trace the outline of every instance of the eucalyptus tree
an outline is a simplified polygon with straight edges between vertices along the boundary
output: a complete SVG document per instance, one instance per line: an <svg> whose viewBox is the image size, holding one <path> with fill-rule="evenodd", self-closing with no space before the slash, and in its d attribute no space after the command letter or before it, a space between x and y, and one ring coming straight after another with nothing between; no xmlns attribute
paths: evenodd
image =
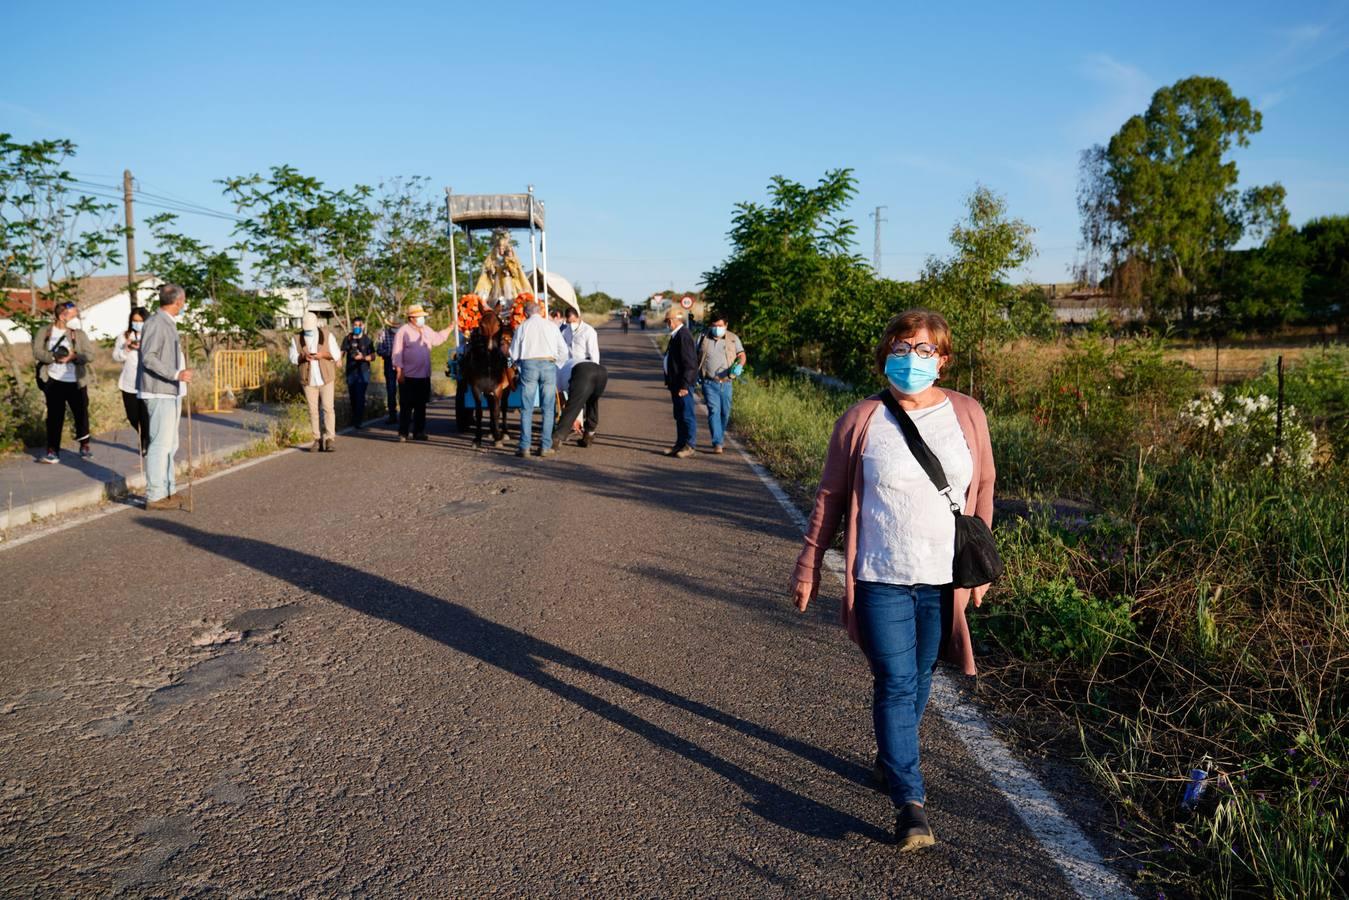
<svg viewBox="0 0 1349 900"><path fill-rule="evenodd" d="M1085 151L1079 189L1083 242L1092 258L1109 255L1117 272L1129 266L1142 266L1140 287L1156 312L1181 311L1187 321L1193 320L1198 305L1215 287L1226 253L1247 234L1270 239L1287 226L1283 188L1277 184L1238 190L1239 171L1230 155L1263 127L1261 113L1219 78L1191 77L1156 91L1146 112L1130 117L1108 143Z"/></svg>

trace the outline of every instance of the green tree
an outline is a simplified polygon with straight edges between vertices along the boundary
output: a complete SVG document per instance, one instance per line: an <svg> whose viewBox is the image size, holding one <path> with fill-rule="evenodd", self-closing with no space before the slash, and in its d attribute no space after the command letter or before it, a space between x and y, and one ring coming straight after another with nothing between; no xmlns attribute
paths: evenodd
<svg viewBox="0 0 1349 900"><path fill-rule="evenodd" d="M953 226L950 235L953 252L949 258L929 258L920 281L922 301L946 316L959 343L968 355L971 391L976 390L979 362L991 343L1012 336L1012 311L1019 304L1034 303L1033 298L1023 298L1018 290L1009 284L1009 276L1036 254L1032 238L1035 230L1022 220L1009 218L1004 198L981 184L967 197L967 216Z"/></svg>
<svg viewBox="0 0 1349 900"><path fill-rule="evenodd" d="M267 177L256 174L221 180L225 195L231 199L239 212L246 216L236 228L246 250L257 256L257 268L276 284L310 288L324 296L339 313L339 320L345 329L349 327L358 295L362 267L367 264L377 215L368 204L373 189L359 184L350 190L326 188L319 179L303 175L291 166L274 166Z"/></svg>
<svg viewBox="0 0 1349 900"><path fill-rule="evenodd" d="M841 215L856 192L856 180L850 168L829 171L814 187L807 187L778 175L770 181L768 205L751 202L737 203L728 236L732 246L730 257L704 275L706 301L734 322L738 335L755 347L756 359L767 365L787 365L799 359L805 332L798 324L817 318L835 295L838 284L849 281L854 269L867 266L853 249L855 225Z"/></svg>
<svg viewBox="0 0 1349 900"><path fill-rule="evenodd" d="M1147 299L1156 313L1179 310L1191 322L1201 299L1212 292L1227 251L1240 241L1248 228L1272 236L1286 220L1282 186L1274 185L1239 192L1237 166L1228 156L1234 147L1247 147L1250 135L1261 131L1261 114L1244 98L1236 97L1224 80L1193 76L1156 91L1146 112L1129 118L1104 148L1093 148L1084 154L1078 206L1083 213L1083 239L1090 259L1109 255L1116 270L1123 270L1126 259L1142 261Z"/></svg>
<svg viewBox="0 0 1349 900"><path fill-rule="evenodd" d="M1328 323L1337 322L1342 326L1349 321L1349 215L1323 217L1309 221L1300 229L1299 234L1304 251L1303 260L1306 267L1306 279L1303 296L1303 307L1307 316L1320 322Z"/></svg>
<svg viewBox="0 0 1349 900"><path fill-rule="evenodd" d="M406 179L394 179L380 185L370 255L359 272L360 290L368 316L381 324L398 323L407 306L415 302L436 309L449 303L452 285L451 240L455 241L456 255L461 264L460 289L464 294L471 289L464 263L470 255L462 234L446 235L443 207L427 196L428 178L416 176Z"/></svg>
<svg viewBox="0 0 1349 900"><path fill-rule="evenodd" d="M255 346L261 342L261 332L271 326L281 305L280 298L241 288L243 279L239 259L227 250L214 250L203 242L174 230L178 218L169 212L147 218L146 225L154 239L155 249L147 254L146 266L163 280L181 285L190 300L180 326L208 359L222 343Z"/></svg>
<svg viewBox="0 0 1349 900"><path fill-rule="evenodd" d="M32 294L29 311L12 313L10 317L34 333L41 323L38 304L39 294L53 301L77 300L79 280L119 261L118 243L123 230L109 222L114 206L79 192L74 176L64 167L76 153L76 145L67 139L40 140L25 144L12 141L10 134L0 132L0 285L11 286L27 283ZM20 384L28 384L2 331L0 338L6 345L13 374Z"/></svg>

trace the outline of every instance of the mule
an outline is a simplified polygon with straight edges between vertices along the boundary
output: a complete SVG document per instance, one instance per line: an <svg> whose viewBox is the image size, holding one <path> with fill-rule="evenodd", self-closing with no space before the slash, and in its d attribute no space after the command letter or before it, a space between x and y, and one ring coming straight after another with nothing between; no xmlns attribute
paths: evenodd
<svg viewBox="0 0 1349 900"><path fill-rule="evenodd" d="M473 393L476 434L473 446L481 448L483 443L483 405L487 405L490 412L490 423L494 447L505 445L505 399L514 387L515 374L509 363L509 333L503 330L500 319L493 310L484 310L478 327L471 333L460 361L459 372L464 384Z"/></svg>

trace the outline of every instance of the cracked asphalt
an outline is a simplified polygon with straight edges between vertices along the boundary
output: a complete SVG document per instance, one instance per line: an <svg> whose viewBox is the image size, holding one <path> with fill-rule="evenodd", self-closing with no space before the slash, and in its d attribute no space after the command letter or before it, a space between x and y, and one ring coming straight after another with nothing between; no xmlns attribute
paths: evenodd
<svg viewBox="0 0 1349 900"><path fill-rule="evenodd" d="M939 717L928 715L922 735L936 848L902 857L894 849L889 801L866 785L872 747L867 666L836 623L837 584L803 617L792 608L786 586L800 540L787 516L737 454L666 460L674 429L649 336L601 330L609 380L598 443L544 460L517 460L509 449L479 452L453 431L446 403L432 407L430 443L396 444L384 428L338 440L336 454L290 454L199 487L193 513L136 511L96 520L0 554L0 755L3 759L0 891L4 896L573 896L672 897L1069 896L1070 887Z"/></svg>

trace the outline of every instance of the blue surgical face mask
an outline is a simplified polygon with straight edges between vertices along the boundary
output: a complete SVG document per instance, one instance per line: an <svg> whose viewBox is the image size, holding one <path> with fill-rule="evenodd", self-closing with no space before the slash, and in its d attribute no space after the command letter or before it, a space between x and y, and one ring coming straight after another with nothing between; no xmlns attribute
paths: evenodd
<svg viewBox="0 0 1349 900"><path fill-rule="evenodd" d="M360 336L363 332L363 326L353 326L353 334Z"/></svg>
<svg viewBox="0 0 1349 900"><path fill-rule="evenodd" d="M923 360L914 351L906 355L891 354L887 358L885 368L886 377L893 386L903 394L914 395L921 393L932 385L938 379L938 360L936 356Z"/></svg>
<svg viewBox="0 0 1349 900"><path fill-rule="evenodd" d="M307 337L313 337L317 332L313 329L304 329L303 334Z"/></svg>
<svg viewBox="0 0 1349 900"><path fill-rule="evenodd" d="M142 321L135 321L131 323L131 329L135 332L139 333L143 330L144 324Z"/></svg>
<svg viewBox="0 0 1349 900"><path fill-rule="evenodd" d="M726 332L726 326L714 326L711 327L711 332L713 336L719 338L724 336Z"/></svg>

